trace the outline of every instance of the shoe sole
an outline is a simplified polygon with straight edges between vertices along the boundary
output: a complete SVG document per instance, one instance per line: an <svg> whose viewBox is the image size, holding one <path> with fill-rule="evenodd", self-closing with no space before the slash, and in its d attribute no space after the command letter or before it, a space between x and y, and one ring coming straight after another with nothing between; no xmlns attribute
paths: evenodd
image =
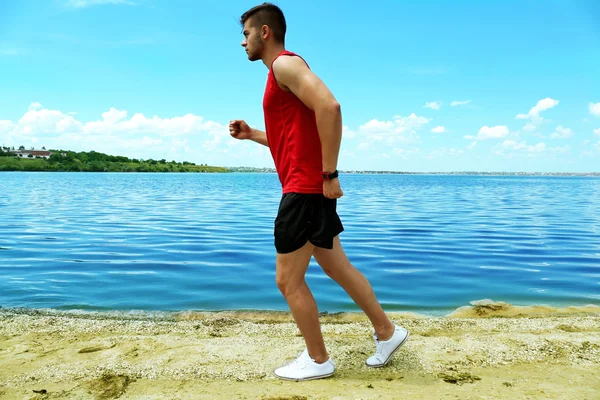
<svg viewBox="0 0 600 400"><path fill-rule="evenodd" d="M383 367L388 364L391 359L393 356L408 339L409 337L409 333L410 332L406 331L407 332L406 336L402 342L392 351L390 355L382 364L372 365L365 363L368 367L375 368L379 368Z"/></svg>
<svg viewBox="0 0 600 400"><path fill-rule="evenodd" d="M280 376L274 373L275 376L280 379L288 381L297 381L295 382L302 381L306 381L320 379L326 378L331 376L334 375L335 371L329 374L321 375L312 377L302 378L289 378Z"/></svg>

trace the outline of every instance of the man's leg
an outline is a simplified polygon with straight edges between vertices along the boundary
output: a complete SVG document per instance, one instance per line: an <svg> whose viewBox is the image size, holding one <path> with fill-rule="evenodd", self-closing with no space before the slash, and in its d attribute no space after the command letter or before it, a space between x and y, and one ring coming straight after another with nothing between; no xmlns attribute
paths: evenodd
<svg viewBox="0 0 600 400"><path fill-rule="evenodd" d="M303 336L310 356L318 363L323 363L329 359L324 343L321 331L316 302L305 281L305 275L315 248L309 241L304 246L293 252L284 254L278 253L276 259L276 279L277 285L287 302L299 329Z"/></svg>
<svg viewBox="0 0 600 400"><path fill-rule="evenodd" d="M314 248L314 257L327 275L336 281L365 313L372 323L379 340L385 341L392 337L394 333L395 327L383 310L377 299L369 282L349 261L342 247L338 235L334 238L332 250L318 247Z"/></svg>

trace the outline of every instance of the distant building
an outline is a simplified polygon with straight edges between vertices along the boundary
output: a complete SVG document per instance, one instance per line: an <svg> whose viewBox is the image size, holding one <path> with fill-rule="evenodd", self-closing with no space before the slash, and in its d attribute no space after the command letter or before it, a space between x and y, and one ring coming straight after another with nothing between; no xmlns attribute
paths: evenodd
<svg viewBox="0 0 600 400"><path fill-rule="evenodd" d="M47 159L53 154L49 151L45 150L38 150L32 149L34 150L11 150L10 152L14 153L17 157L24 158L29 158L30 154L33 157L38 157Z"/></svg>

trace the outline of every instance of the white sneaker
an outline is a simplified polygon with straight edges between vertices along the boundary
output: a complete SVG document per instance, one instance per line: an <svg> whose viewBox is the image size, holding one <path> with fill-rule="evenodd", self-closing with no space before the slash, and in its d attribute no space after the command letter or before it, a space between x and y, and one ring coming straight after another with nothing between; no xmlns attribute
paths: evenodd
<svg viewBox="0 0 600 400"><path fill-rule="evenodd" d="M315 362L309 355L306 348L303 353L297 358L283 367L278 368L273 372L276 376L282 379L296 381L312 380L315 379L325 378L333 375L335 369L335 365L331 358L325 362L320 364Z"/></svg>
<svg viewBox="0 0 600 400"><path fill-rule="evenodd" d="M365 361L367 366L376 368L385 366L398 349L405 343L409 336L408 330L395 325L395 330L393 335L388 341L379 341L376 334L373 335L376 346L376 353Z"/></svg>

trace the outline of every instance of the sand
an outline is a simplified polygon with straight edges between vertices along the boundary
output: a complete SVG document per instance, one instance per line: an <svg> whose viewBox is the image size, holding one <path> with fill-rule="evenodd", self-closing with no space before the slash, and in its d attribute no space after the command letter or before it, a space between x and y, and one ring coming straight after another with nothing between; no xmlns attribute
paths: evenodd
<svg viewBox="0 0 600 400"><path fill-rule="evenodd" d="M363 362L374 350L371 326L362 313L322 314L321 323L328 349L337 366L336 374L328 379L305 382L282 381L272 376L272 370L297 356L303 349L303 341L289 313L261 312L171 313L104 313L0 308L0 399L389 399L600 399L600 307L592 306L557 309L549 307L519 307L485 301L462 308L447 316L434 318L410 314L389 314L393 321L409 329L411 336L389 365L380 369L367 368Z"/></svg>

